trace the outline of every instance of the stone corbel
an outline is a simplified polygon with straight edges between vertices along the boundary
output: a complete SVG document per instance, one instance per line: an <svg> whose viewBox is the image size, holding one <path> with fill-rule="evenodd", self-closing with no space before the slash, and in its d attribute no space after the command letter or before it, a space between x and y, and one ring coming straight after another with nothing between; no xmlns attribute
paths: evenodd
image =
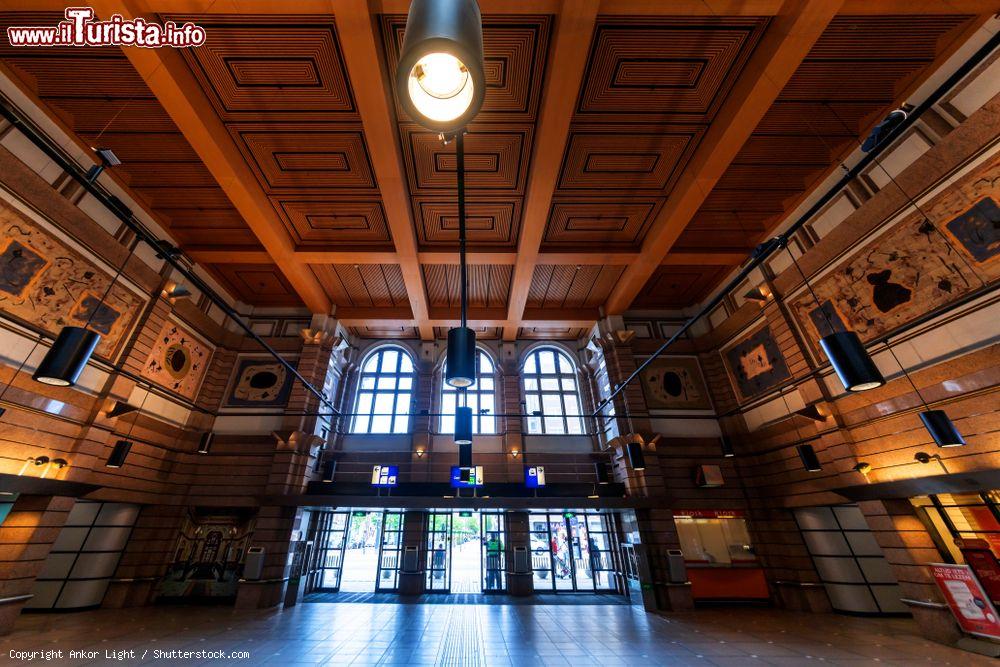
<svg viewBox="0 0 1000 667"><path fill-rule="evenodd" d="M278 451L290 451L302 454L309 454L314 447L320 446L324 443L324 439L318 435L309 433L299 430L292 430L288 431L273 431L272 434L276 441Z"/></svg>

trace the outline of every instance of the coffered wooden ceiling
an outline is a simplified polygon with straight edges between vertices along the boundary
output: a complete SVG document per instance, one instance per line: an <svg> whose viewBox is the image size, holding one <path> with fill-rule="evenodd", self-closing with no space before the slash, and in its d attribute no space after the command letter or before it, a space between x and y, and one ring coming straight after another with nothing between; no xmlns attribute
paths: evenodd
<svg viewBox="0 0 1000 667"><path fill-rule="evenodd" d="M1000 4L986 0L886 0L687 0L653 3L642 0L482 0L487 89L484 107L466 136L471 324L483 338L577 338L600 316L628 309L685 308L704 298L886 112L906 99ZM406 0L301 0L97 0L97 14L195 22L208 30L206 45L193 49L26 49L0 45L4 71L87 147L112 147L125 163L112 173L168 230L182 248L240 300L257 306L299 306L334 314L360 337L441 338L458 317L457 215L454 148L412 122L400 106L391 82L405 26ZM12 0L1 25L54 25L64 5L53 0Z"/></svg>

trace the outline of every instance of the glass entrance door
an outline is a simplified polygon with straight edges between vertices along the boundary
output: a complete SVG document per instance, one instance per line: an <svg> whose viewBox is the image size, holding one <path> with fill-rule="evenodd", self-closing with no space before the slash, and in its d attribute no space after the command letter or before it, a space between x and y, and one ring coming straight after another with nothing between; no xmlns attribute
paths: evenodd
<svg viewBox="0 0 1000 667"><path fill-rule="evenodd" d="M313 522L311 532L311 538L315 546L312 556L312 562L307 576L306 589L309 592L316 590L335 592L339 590L343 569L344 551L346 543L350 515L349 511L321 511L313 513Z"/></svg>
<svg viewBox="0 0 1000 667"><path fill-rule="evenodd" d="M427 539L426 589L429 592L450 592L451 582L452 513L431 511L428 516Z"/></svg>
<svg viewBox="0 0 1000 667"><path fill-rule="evenodd" d="M616 585L612 535L606 515L567 511L562 513L534 513L529 516L530 539L534 586L536 591L581 591L588 592L616 590Z"/></svg>
<svg viewBox="0 0 1000 667"><path fill-rule="evenodd" d="M481 525L481 531L480 535L482 547L483 579L482 592L489 593L506 591L506 572L505 517L502 512L490 512L484 511L480 513Z"/></svg>
<svg viewBox="0 0 1000 667"><path fill-rule="evenodd" d="M398 590L403 538L403 511L384 510L378 561L378 574L376 582L376 592L394 592Z"/></svg>

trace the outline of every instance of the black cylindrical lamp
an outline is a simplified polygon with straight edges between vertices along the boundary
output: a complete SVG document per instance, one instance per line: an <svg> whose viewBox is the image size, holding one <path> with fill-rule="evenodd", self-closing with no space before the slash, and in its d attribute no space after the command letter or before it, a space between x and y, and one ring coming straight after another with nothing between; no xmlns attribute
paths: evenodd
<svg viewBox="0 0 1000 667"><path fill-rule="evenodd" d="M801 461L805 469L810 472L816 472L821 471L822 467L813 446L806 444L796 446L797 451Z"/></svg>
<svg viewBox="0 0 1000 667"><path fill-rule="evenodd" d="M120 468L124 463L131 448L133 443L131 441L122 439L117 441L106 463L106 467L113 468Z"/></svg>
<svg viewBox="0 0 1000 667"><path fill-rule="evenodd" d="M820 345L831 363L840 380L848 391L858 392L876 388L885 384L885 380L856 333L852 331L844 331L831 334L820 339Z"/></svg>
<svg viewBox="0 0 1000 667"><path fill-rule="evenodd" d="M596 480L598 485L606 485L610 483L610 478L608 469L606 463L603 461L598 461L594 463Z"/></svg>
<svg viewBox="0 0 1000 667"><path fill-rule="evenodd" d="M446 363L446 383L455 388L469 387L474 384L477 378L476 357L476 336L475 331L467 327L457 327L449 330Z"/></svg>
<svg viewBox="0 0 1000 667"><path fill-rule="evenodd" d="M734 457L735 454L732 442L727 436L723 435L721 437L721 448L722 456L727 458Z"/></svg>
<svg viewBox="0 0 1000 667"><path fill-rule="evenodd" d="M476 0L411 0L396 77L397 93L405 110L415 122L433 131L447 133L463 127L474 118L482 106L485 94L485 80L481 13Z"/></svg>
<svg viewBox="0 0 1000 667"><path fill-rule="evenodd" d="M55 341L32 376L35 381L54 386L73 386L81 374L101 338L99 334L84 327L64 326Z"/></svg>
<svg viewBox="0 0 1000 667"><path fill-rule="evenodd" d="M640 471L645 469L644 454L641 444L637 442L631 442L626 445L626 450L629 462L633 470Z"/></svg>
<svg viewBox="0 0 1000 667"><path fill-rule="evenodd" d="M964 446L966 442L946 413L942 410L927 410L920 413L920 417L928 431L938 446L942 448Z"/></svg>
<svg viewBox="0 0 1000 667"><path fill-rule="evenodd" d="M459 466L465 468L471 468L473 464L472 447L471 443L458 446L459 454Z"/></svg>
<svg viewBox="0 0 1000 667"><path fill-rule="evenodd" d="M322 476L321 480L325 483L333 483L337 464L336 459L327 459L323 465Z"/></svg>
<svg viewBox="0 0 1000 667"><path fill-rule="evenodd" d="M459 445L471 445L473 438L472 408L461 406L456 408L455 423L455 443Z"/></svg>
<svg viewBox="0 0 1000 667"><path fill-rule="evenodd" d="M209 431L201 434L197 451L198 454L207 454L210 452L211 446L214 440L214 432Z"/></svg>

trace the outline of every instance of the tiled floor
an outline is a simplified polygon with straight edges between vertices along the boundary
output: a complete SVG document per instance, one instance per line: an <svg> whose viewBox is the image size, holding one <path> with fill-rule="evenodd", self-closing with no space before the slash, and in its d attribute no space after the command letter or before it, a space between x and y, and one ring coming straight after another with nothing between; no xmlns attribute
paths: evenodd
<svg viewBox="0 0 1000 667"><path fill-rule="evenodd" d="M417 597L403 597L389 593L315 592L305 596L304 601L308 603L368 603L391 604L407 603L430 604L523 605L629 605L629 598L615 594L569 594L539 593L524 597L501 594L449 593L434 593L424 594Z"/></svg>
<svg viewBox="0 0 1000 667"><path fill-rule="evenodd" d="M158 607L127 610L109 610L57 615L22 615L13 634L0 639L0 664L21 664L10 658L10 651L87 649L99 652L97 658L55 661L43 664L282 665L398 664L403 665L574 665L800 665L923 664L963 666L996 665L993 661L927 641L916 635L913 621L805 614L759 609L702 610L666 616L649 615L629 606L558 606L358 604L302 604L284 611L237 611L227 608ZM246 659L156 659L154 651L248 651ZM113 663L105 658L105 651L136 651L136 658Z"/></svg>

